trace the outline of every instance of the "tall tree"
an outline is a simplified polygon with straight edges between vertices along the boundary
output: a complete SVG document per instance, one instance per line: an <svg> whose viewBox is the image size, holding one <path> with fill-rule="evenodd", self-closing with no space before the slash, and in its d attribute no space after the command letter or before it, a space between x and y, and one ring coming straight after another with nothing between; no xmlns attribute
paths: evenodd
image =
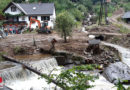
<svg viewBox="0 0 130 90"><path fill-rule="evenodd" d="M24 2L26 0L12 0L13 2L20 3Z"/></svg>
<svg viewBox="0 0 130 90"><path fill-rule="evenodd" d="M72 31L72 27L74 26L74 20L72 16L66 11L64 11L58 15L56 21L56 25L59 31L64 38L64 42L67 42L67 36L70 36Z"/></svg>

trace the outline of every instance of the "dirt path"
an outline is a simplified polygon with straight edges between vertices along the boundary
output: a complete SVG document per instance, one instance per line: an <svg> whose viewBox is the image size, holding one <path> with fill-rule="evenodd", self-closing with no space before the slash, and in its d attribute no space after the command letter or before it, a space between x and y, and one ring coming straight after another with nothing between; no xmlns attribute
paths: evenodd
<svg viewBox="0 0 130 90"><path fill-rule="evenodd" d="M120 9L114 12L113 16L109 18L109 21L114 24L121 24L122 25L128 29L130 29L130 25L123 22L119 22L117 19L122 16L123 16L124 12L124 11L121 7Z"/></svg>

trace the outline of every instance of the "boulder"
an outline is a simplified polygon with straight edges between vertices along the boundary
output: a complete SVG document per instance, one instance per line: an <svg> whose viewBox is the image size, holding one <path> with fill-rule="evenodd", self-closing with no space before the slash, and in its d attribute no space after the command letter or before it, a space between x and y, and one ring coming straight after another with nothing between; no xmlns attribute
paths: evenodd
<svg viewBox="0 0 130 90"><path fill-rule="evenodd" d="M129 67L125 64L121 62L118 62L111 64L105 69L103 73L106 78L111 82L117 84L119 80L122 82L125 80L126 80L130 81L130 67Z"/></svg>

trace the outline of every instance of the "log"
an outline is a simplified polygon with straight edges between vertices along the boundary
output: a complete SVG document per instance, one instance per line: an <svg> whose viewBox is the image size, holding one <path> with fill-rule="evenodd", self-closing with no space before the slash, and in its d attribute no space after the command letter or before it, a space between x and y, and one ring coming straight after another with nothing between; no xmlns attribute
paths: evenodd
<svg viewBox="0 0 130 90"><path fill-rule="evenodd" d="M57 81L52 79L47 75L40 72L36 70L31 67L30 67L19 61L11 57L5 55L1 56L7 61L9 61L15 63L20 64L25 68L31 71L44 78L48 80L49 81L50 81L64 90L65 88L66 87L62 86L62 84L57 82Z"/></svg>

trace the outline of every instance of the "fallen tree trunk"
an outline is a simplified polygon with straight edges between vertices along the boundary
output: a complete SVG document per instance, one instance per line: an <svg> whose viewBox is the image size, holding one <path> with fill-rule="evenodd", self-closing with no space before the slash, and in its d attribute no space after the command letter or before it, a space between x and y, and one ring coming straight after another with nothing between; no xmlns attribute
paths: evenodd
<svg viewBox="0 0 130 90"><path fill-rule="evenodd" d="M1 56L7 61L13 62L19 64L20 64L25 68L31 71L44 78L48 80L49 81L50 81L56 85L63 89L65 89L65 88L61 83L55 82L57 81L52 79L47 75L42 73L36 70L31 67L28 66L21 62L20 62L17 60L11 57L5 55Z"/></svg>

